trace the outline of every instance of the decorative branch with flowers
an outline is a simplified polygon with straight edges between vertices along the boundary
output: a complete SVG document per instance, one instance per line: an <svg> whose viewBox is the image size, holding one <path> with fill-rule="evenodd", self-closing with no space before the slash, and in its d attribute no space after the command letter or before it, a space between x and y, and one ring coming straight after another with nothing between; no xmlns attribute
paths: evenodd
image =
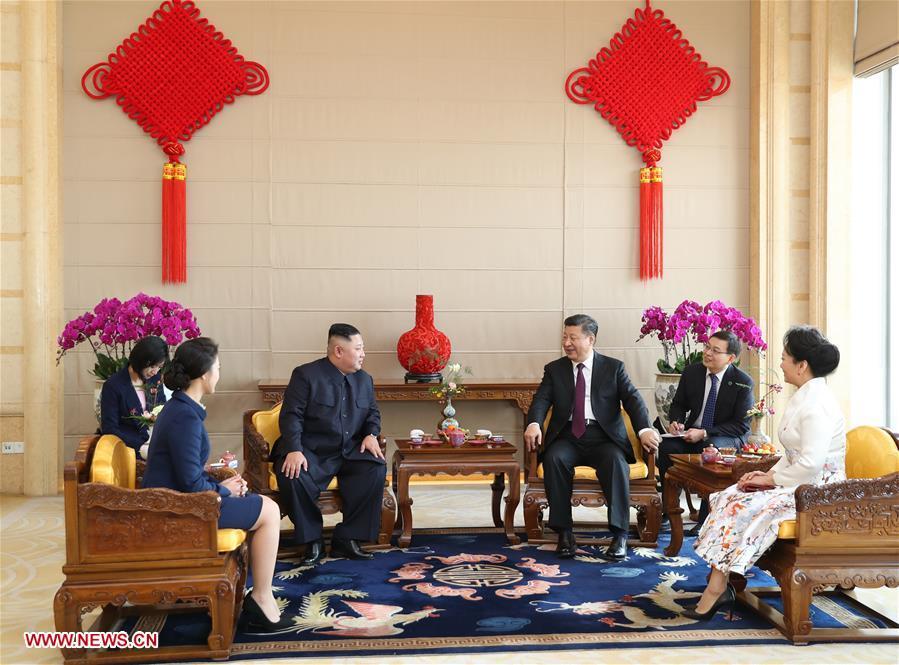
<svg viewBox="0 0 899 665"><path fill-rule="evenodd" d="M776 414L774 408L770 406L770 397L774 394L779 393L783 390L783 386L778 383L767 383L763 382L759 386L767 386L767 390L753 406L746 412L746 416L754 419L759 420L767 416Z"/></svg>
<svg viewBox="0 0 899 665"><path fill-rule="evenodd" d="M468 367L464 367L459 363L452 363L447 365L445 369L446 373L444 379L441 383L430 388L429 392L440 400L451 398L464 394L465 388L463 385L463 375L472 375L472 370Z"/></svg>
<svg viewBox="0 0 899 665"><path fill-rule="evenodd" d="M644 309L638 342L647 336L656 337L662 344L665 357L658 360L657 365L659 373L682 373L686 366L701 360L704 345L717 330L730 330L750 349L762 355L767 348L761 330L753 319L742 314L738 309L727 306L718 299L702 305L694 301L683 300L670 316L659 305Z"/></svg>
<svg viewBox="0 0 899 665"><path fill-rule="evenodd" d="M96 361L92 374L101 380L105 380L126 365L133 343L146 336L155 335L161 337L173 347L185 339L200 337L201 331L192 312L178 303L140 293L122 303L118 298L104 299L89 311L69 321L58 338L57 365L67 352L86 341L95 355Z"/></svg>

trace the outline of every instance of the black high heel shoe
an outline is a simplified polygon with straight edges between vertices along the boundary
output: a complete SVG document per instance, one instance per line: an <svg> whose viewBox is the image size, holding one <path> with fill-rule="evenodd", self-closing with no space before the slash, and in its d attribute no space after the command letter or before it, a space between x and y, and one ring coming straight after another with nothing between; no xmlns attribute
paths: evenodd
<svg viewBox="0 0 899 665"><path fill-rule="evenodd" d="M251 595L247 594L244 599L242 619L243 627L247 632L275 632L292 627L293 623L290 619L282 615L278 622L272 622L265 614L262 609Z"/></svg>
<svg viewBox="0 0 899 665"><path fill-rule="evenodd" d="M680 613L684 616L699 621L707 621L714 617L720 607L727 605L731 605L731 612L736 598L736 594L732 585L728 584L724 592L718 598L710 609L704 613L700 613L696 612L696 608L686 609Z"/></svg>

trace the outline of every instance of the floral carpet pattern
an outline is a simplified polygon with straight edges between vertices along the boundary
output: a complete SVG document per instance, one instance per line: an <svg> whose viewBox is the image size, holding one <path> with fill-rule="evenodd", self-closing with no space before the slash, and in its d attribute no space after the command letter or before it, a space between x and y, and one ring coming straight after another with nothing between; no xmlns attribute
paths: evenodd
<svg viewBox="0 0 899 665"><path fill-rule="evenodd" d="M686 542L680 557L666 557L660 549L632 548L624 562L609 562L599 556L599 548L581 547L573 560L558 560L551 545L508 545L500 533L459 534L416 534L411 547L378 551L371 562L328 558L314 566L303 566L298 558L278 561L275 596L293 625L275 634L237 633L231 659L291 656L385 655L557 649L584 649L659 646L787 643L773 626L744 607L722 609L710 622L698 622L681 615L681 610L696 603L706 582L707 567L692 554L691 540ZM825 598L811 610L816 626L877 625L857 608ZM201 615L168 618L162 629L162 643L203 639L209 620ZM750 584L771 585L772 579L753 569Z"/></svg>

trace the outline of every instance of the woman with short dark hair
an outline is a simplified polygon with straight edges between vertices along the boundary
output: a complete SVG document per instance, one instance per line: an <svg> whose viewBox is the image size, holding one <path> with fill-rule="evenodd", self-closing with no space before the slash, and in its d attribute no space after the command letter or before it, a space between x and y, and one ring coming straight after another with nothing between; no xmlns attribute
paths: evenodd
<svg viewBox="0 0 899 665"><path fill-rule="evenodd" d="M201 401L204 396L214 393L220 374L218 347L214 341L205 336L185 341L176 351L164 381L174 394L157 419L150 444L147 464L143 479L143 487L164 487L183 492L213 491L221 495L219 527L244 529L252 532L250 543L250 563L254 586L244 600L244 618L250 631L269 632L289 627L293 622L281 616L273 594L272 583L279 539L281 515L277 504L267 497L247 492L247 483L239 474L218 482L204 470L210 451L210 440L204 424L206 410Z"/></svg>
<svg viewBox="0 0 899 665"><path fill-rule="evenodd" d="M825 377L837 368L840 358L839 350L812 326L794 326L784 336L781 366L785 381L798 388L783 411L778 434L786 454L768 471L755 471L744 474L737 484L710 496L710 512L695 543L696 552L712 566L708 584L696 608L684 611L684 615L697 620L711 619L721 605L733 603L735 590L726 582L730 573L744 574L775 541L782 522L796 518L795 489L802 484L825 484L845 480L845 460L846 440L844 419L836 399L826 384Z"/></svg>
<svg viewBox="0 0 899 665"><path fill-rule="evenodd" d="M114 435L136 451L138 459L142 459L140 449L149 440L149 427L134 417L145 415L167 400L160 379L160 371L169 360L168 344L158 336L148 336L137 341L130 352L128 364L105 381L101 393L101 414L100 433L104 435Z"/></svg>

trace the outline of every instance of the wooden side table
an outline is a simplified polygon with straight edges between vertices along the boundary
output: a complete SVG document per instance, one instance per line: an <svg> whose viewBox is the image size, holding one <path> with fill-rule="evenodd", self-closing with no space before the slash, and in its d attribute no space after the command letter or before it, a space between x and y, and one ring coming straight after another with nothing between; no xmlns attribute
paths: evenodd
<svg viewBox="0 0 899 665"><path fill-rule="evenodd" d="M683 542L683 510L680 505L680 496L681 490L697 492L703 499L736 483L743 474L755 470L768 471L781 457L776 455L770 455L757 460L738 458L733 466L716 463L707 464L702 462L700 454L671 454L673 464L665 475L664 492L664 505L671 524L671 538L669 546L665 550L666 556L678 556Z"/></svg>
<svg viewBox="0 0 899 665"><path fill-rule="evenodd" d="M509 544L520 544L520 538L514 533L514 515L520 500L520 465L515 458L517 450L515 446L507 442L484 445L473 445L467 442L457 449L446 443L436 446L411 446L409 439L395 439L397 448L392 460L393 474L393 489L399 505L395 529L401 532L398 541L400 547L407 547L411 541L413 522L411 506L413 502L409 493L409 479L414 474L422 475L444 473L450 475L495 474L495 478L492 484L492 514L495 527L503 527ZM504 516L501 520L501 499L505 488L504 475L508 477L509 487Z"/></svg>

